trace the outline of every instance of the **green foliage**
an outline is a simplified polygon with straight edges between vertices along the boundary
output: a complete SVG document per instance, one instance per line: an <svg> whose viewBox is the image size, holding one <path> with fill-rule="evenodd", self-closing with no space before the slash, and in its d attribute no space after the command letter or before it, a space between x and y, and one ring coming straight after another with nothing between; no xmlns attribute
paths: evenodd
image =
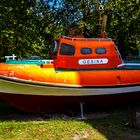
<svg viewBox="0 0 140 140"><path fill-rule="evenodd" d="M106 4L107 10L109 16L108 21L109 19L108 30L107 28L109 35L110 36L115 39L118 43L119 48L123 56L130 55L138 55L138 50L137 48L140 43L139 41L140 35L139 33L140 29L140 23L139 25L140 19L140 11L139 6L140 2L139 0L135 1L137 0L128 1L130 0L120 0L114 1L116 0L111 0Z"/></svg>
<svg viewBox="0 0 140 140"><path fill-rule="evenodd" d="M29 2L25 0L10 0L12 1L3 0L1 4L2 15L1 28L1 51L1 55L10 55L14 53L19 56L24 56L25 54L25 52L32 51L32 43L34 43L34 41L37 45L40 41L39 42L39 38L37 35L38 33L34 24L35 24L36 21L33 16L32 13L31 9L32 3Z"/></svg>
<svg viewBox="0 0 140 140"><path fill-rule="evenodd" d="M139 42L140 34L139 35L140 27L140 8L139 10L140 0L134 0L131 1L127 0L101 0L100 2L105 6L105 11L99 11L99 1L97 0L80 0L82 1L74 0L14 0L2 0L0 4L0 17L1 15L0 23L0 35L1 33L0 42L0 56L15 54L19 57L27 57L33 55L47 55L49 47L51 40L61 34L66 35L84 35L88 37L98 37L99 33L99 15L104 13L108 15L107 31L107 35L112 38L116 41L123 56L128 55L138 55L138 51L137 46L140 46L140 40Z"/></svg>

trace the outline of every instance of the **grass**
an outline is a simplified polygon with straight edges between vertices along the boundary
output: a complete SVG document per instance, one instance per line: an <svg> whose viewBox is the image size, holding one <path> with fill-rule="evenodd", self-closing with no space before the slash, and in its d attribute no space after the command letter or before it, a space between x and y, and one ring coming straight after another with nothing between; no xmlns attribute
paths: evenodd
<svg viewBox="0 0 140 140"><path fill-rule="evenodd" d="M108 115L103 116L99 117L96 117L93 119L80 120L76 119L65 119L65 120L60 118L54 119L44 119L41 115L22 112L20 112L14 109L9 106L2 104L0 106L0 140L123 140L139 140L140 138L140 129L126 127L125 124L128 120L128 112L125 110L117 110L109 112L106 112L110 114ZM95 114L98 112L94 112Z"/></svg>

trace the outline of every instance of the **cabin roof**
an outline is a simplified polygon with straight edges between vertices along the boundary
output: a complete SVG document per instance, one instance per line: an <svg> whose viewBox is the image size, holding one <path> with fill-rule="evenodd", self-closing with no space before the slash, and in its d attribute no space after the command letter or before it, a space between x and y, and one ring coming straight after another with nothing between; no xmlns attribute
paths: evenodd
<svg viewBox="0 0 140 140"><path fill-rule="evenodd" d="M115 44L112 40L111 38L91 38L77 37L73 37L61 36L57 39L62 43L70 44L79 48L80 46L80 48L83 47L106 47L106 48L110 47L114 47L115 45Z"/></svg>

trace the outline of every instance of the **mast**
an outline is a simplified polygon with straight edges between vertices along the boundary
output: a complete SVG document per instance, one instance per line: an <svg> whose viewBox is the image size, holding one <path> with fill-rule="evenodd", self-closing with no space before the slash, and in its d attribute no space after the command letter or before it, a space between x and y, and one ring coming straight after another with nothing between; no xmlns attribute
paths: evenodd
<svg viewBox="0 0 140 140"><path fill-rule="evenodd" d="M99 14L99 33L100 31L99 37L101 38L105 38L106 36L106 27L107 19L107 15L104 14L104 7L100 2L99 8L98 6Z"/></svg>

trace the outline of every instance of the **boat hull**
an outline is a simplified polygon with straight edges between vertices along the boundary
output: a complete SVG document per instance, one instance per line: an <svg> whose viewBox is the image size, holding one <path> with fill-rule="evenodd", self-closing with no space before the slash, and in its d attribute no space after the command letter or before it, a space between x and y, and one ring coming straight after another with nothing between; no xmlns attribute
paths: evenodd
<svg viewBox="0 0 140 140"><path fill-rule="evenodd" d="M140 100L140 85L119 86L107 87L66 87L55 85L40 84L36 82L28 82L30 81L16 79L0 76L0 88L1 90L0 95L1 97L12 105L20 109L31 112L36 112L45 113L49 111L51 111L72 110L78 109L80 103L84 103L86 105L84 106L89 106L94 108L94 105L111 105L134 102L139 102Z"/></svg>
<svg viewBox="0 0 140 140"><path fill-rule="evenodd" d="M138 93L117 94L107 95L88 96L48 96L32 95L28 95L12 94L0 93L0 96L7 102L11 105L21 110L29 112L43 113L59 111L76 111L80 109L80 103L84 103L84 106L89 109L95 109L95 107L100 106L112 106L117 105L128 104L139 103L140 99L140 94Z"/></svg>

